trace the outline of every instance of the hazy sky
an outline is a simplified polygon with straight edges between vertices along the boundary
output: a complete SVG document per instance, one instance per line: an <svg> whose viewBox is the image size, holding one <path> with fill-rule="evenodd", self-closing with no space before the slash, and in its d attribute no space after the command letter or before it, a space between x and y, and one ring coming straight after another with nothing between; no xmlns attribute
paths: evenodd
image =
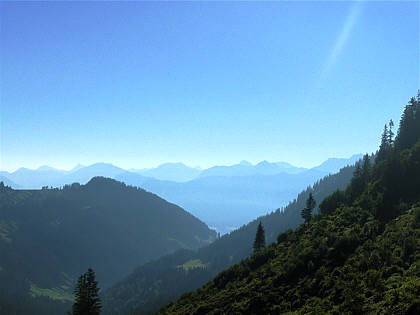
<svg viewBox="0 0 420 315"><path fill-rule="evenodd" d="M299 166L314 166L329 157L342 157L376 150L384 123L392 118L398 122L402 108L419 87L419 6L417 1L376 2L322 2L99 2L43 3L1 2L1 152L0 169L13 170L22 166L33 168L44 164L68 169L78 163L110 162L125 168L151 167L164 162L181 161L191 166L200 165L231 164L245 159L255 163L262 160L286 161Z"/></svg>

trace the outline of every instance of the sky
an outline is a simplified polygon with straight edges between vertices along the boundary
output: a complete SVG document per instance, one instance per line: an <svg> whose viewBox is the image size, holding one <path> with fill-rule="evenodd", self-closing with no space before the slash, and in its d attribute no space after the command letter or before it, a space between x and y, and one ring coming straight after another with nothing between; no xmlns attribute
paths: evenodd
<svg viewBox="0 0 420 315"><path fill-rule="evenodd" d="M384 124L391 118L398 123L404 105L419 90L419 5L417 1L225 2L2 2L0 6L0 142L0 169L12 171L20 167L35 168L44 164L67 170L79 163L109 162L124 168L153 167L165 162L182 162L191 166L230 165L245 159L254 163L264 160L289 162L295 166L312 167L331 157L347 157L357 153L373 152L377 149Z"/></svg>

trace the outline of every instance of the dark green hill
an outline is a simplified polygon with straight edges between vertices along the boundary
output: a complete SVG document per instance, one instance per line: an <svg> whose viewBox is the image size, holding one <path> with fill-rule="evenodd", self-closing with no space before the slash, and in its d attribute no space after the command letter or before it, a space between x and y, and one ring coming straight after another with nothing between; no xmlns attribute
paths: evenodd
<svg viewBox="0 0 420 315"><path fill-rule="evenodd" d="M356 169L351 183L345 191L338 191L326 198L320 205L320 213L309 222L279 235L277 243L221 273L200 289L183 295L180 299L161 310L162 314L377 314L420 314L420 98L410 100L405 110L395 142L389 133L384 133L382 143L374 163L366 156Z"/></svg>
<svg viewBox="0 0 420 315"><path fill-rule="evenodd" d="M221 271L249 256L252 251L252 244L259 221L262 221L266 231L267 243L275 242L279 232L296 227L301 223L300 210L303 206L310 192L314 194L315 199L319 202L327 196L338 189L344 189L351 180L354 170L354 165L342 169L339 173L325 177L298 195L298 197L285 208L259 218L204 247L196 251L183 250L166 256L137 268L132 274L105 292L104 301L104 314L142 314L155 311L170 301L176 299L184 292L198 288L210 280Z"/></svg>
<svg viewBox="0 0 420 315"><path fill-rule="evenodd" d="M107 287L133 270L136 266L181 248L195 249L214 240L216 233L183 209L141 189L127 186L121 182L96 176L86 185L75 184L59 189L27 190L13 190L0 183L0 314L55 314L67 308L70 301L75 279L90 266L95 270L101 287Z"/></svg>

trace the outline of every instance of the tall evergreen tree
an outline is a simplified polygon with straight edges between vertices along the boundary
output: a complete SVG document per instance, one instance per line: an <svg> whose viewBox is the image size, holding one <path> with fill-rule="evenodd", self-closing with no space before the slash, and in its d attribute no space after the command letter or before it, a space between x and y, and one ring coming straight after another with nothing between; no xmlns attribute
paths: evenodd
<svg viewBox="0 0 420 315"><path fill-rule="evenodd" d="M99 296L99 290L97 281L95 279L95 273L90 267L87 272L83 274L79 277L78 283L74 291L75 299L72 310L72 315L99 315L102 307L101 302Z"/></svg>
<svg viewBox="0 0 420 315"><path fill-rule="evenodd" d="M312 193L311 191L308 198L306 201L306 206L303 210L302 208L301 214L302 218L306 221L304 222L307 223L311 220L312 216L312 212L316 205L316 202L313 197Z"/></svg>
<svg viewBox="0 0 420 315"><path fill-rule="evenodd" d="M393 131L394 123L392 119L389 122L388 127L389 125L388 130L388 144L390 147L393 143L394 139L394 133Z"/></svg>
<svg viewBox="0 0 420 315"><path fill-rule="evenodd" d="M254 250L254 253L258 252L265 248L265 232L263 227L261 221L260 221L258 226L254 242L253 246Z"/></svg>
<svg viewBox="0 0 420 315"><path fill-rule="evenodd" d="M379 161L379 160L383 160L385 157L389 147L389 134L388 127L385 123L384 128L384 130L381 137L381 142L377 155L376 159Z"/></svg>

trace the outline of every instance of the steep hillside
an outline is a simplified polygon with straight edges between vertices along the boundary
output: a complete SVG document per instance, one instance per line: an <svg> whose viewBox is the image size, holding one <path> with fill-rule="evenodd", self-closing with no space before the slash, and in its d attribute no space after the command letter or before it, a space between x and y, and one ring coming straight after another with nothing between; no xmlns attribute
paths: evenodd
<svg viewBox="0 0 420 315"><path fill-rule="evenodd" d="M338 191L326 198L320 205L320 213L307 223L279 235L275 244L221 273L201 289L183 295L180 299L161 310L162 314L244 313L249 314L392 314L420 314L420 111L420 98L410 100L403 114L395 142L388 128L384 131L381 146L373 165L367 155L356 169L352 181L345 191Z"/></svg>
<svg viewBox="0 0 420 315"><path fill-rule="evenodd" d="M85 185L74 184L60 189L26 190L16 190L0 185L0 313L15 314L46 314L45 309L53 313L59 310L64 311L65 303L69 302L75 279L90 266L96 271L101 287L107 287L130 272L134 267L180 248L195 249L215 239L215 232L210 230L206 225L179 207L141 189L131 187L111 179L95 177Z"/></svg>
<svg viewBox="0 0 420 315"><path fill-rule="evenodd" d="M279 243L269 246L263 253L252 257L222 273L201 289L194 292L184 294L181 299L161 311L162 314L227 314L231 313L252 314L353 314L420 314L420 256L420 204L411 206L407 212L384 226L383 232L378 232L383 229L369 212L360 212L358 208L349 207L340 209L333 215L279 236Z"/></svg>
<svg viewBox="0 0 420 315"><path fill-rule="evenodd" d="M252 250L252 244L259 220L265 225L267 242L274 242L279 232L295 227L302 222L300 215L300 210L304 205L309 192L313 192L315 199L319 201L338 189L344 189L350 181L355 167L345 167L338 174L327 176L309 188L301 192L296 199L283 209L279 209L266 216L261 217L217 240L211 244L196 251L183 250L161 258L137 268L133 273L104 293L104 314L142 314L155 311L161 306L170 301L175 299L185 292L200 287L221 271L249 256Z"/></svg>

